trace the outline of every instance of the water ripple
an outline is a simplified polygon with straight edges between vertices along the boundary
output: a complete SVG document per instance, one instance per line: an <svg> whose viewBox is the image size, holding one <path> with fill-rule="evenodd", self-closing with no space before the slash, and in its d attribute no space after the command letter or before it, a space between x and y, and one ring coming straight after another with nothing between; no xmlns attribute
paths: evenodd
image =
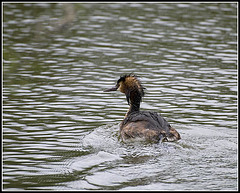
<svg viewBox="0 0 240 193"><path fill-rule="evenodd" d="M122 3L104 4L98 3L56 4L4 3L3 20L3 135L3 185L6 190L126 190L134 189L179 190L235 190L237 186L237 77L237 5L231 3L134 3L126 4ZM140 77L146 92L141 108L145 110L153 110L162 114L181 134L182 138L178 143L148 144L137 143L125 144L119 140L119 124L127 111L128 107L125 96L120 92L110 93L103 92L106 88L113 87L121 74L134 72Z"/></svg>

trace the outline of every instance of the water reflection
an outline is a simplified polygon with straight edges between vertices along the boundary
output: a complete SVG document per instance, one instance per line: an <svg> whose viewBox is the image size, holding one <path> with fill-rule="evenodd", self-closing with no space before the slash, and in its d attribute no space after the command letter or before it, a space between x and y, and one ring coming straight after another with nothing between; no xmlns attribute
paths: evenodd
<svg viewBox="0 0 240 193"><path fill-rule="evenodd" d="M56 3L4 3L3 18L3 139L3 182L5 190L31 190L36 189L45 190L90 190L94 189L103 190L155 189L160 190L236 190L237 186L237 121L237 29L236 3L115 3L111 4L83 3L66 4ZM161 113L181 134L182 140L177 143L155 144L125 144L118 140L118 125L128 108L125 97L119 93L109 94L101 92L106 88L112 86L120 75L131 72L138 74L147 90L141 106L143 110L153 110Z"/></svg>

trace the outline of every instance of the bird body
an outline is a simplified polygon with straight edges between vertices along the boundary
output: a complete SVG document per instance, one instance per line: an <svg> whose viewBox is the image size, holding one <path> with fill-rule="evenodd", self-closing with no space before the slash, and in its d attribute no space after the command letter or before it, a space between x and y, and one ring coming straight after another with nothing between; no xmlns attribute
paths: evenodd
<svg viewBox="0 0 240 193"><path fill-rule="evenodd" d="M129 74L120 77L115 87L105 90L106 92L110 91L114 91L118 90L126 95L126 98L129 105L129 109L120 125L120 135L123 141L126 141L130 139L134 139L139 138L143 139L147 141L155 142L164 141L176 141L181 139L180 134L159 114L155 112L147 111L140 111L140 105L142 98L144 95L144 88L141 83L139 79L133 74Z"/></svg>

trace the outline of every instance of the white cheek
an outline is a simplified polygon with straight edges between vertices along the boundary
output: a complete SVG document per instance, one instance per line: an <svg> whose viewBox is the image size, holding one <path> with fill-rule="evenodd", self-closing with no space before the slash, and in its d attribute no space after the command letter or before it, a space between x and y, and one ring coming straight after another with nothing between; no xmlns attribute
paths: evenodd
<svg viewBox="0 0 240 193"><path fill-rule="evenodd" d="M120 85L117 90L118 91L122 90L121 89L121 85Z"/></svg>
<svg viewBox="0 0 240 193"><path fill-rule="evenodd" d="M123 85L120 85L117 90L123 93L124 93L123 89L125 89L121 86Z"/></svg>

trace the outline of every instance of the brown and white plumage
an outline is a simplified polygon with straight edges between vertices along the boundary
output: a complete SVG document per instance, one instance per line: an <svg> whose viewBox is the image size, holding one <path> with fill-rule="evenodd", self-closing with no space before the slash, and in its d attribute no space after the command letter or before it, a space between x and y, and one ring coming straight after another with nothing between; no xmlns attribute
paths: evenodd
<svg viewBox="0 0 240 193"><path fill-rule="evenodd" d="M144 140L156 142L161 141L176 141L181 139L180 134L159 114L155 112L147 111L140 111L140 105L142 98L144 95L144 88L141 83L139 79L133 74L129 74L127 75L121 76L117 82L116 86L110 89L105 90L106 92L110 91L114 91L118 90L126 95L127 101L130 107L123 120L120 125L120 132L121 138L125 141L129 139L140 138L144 139Z"/></svg>

